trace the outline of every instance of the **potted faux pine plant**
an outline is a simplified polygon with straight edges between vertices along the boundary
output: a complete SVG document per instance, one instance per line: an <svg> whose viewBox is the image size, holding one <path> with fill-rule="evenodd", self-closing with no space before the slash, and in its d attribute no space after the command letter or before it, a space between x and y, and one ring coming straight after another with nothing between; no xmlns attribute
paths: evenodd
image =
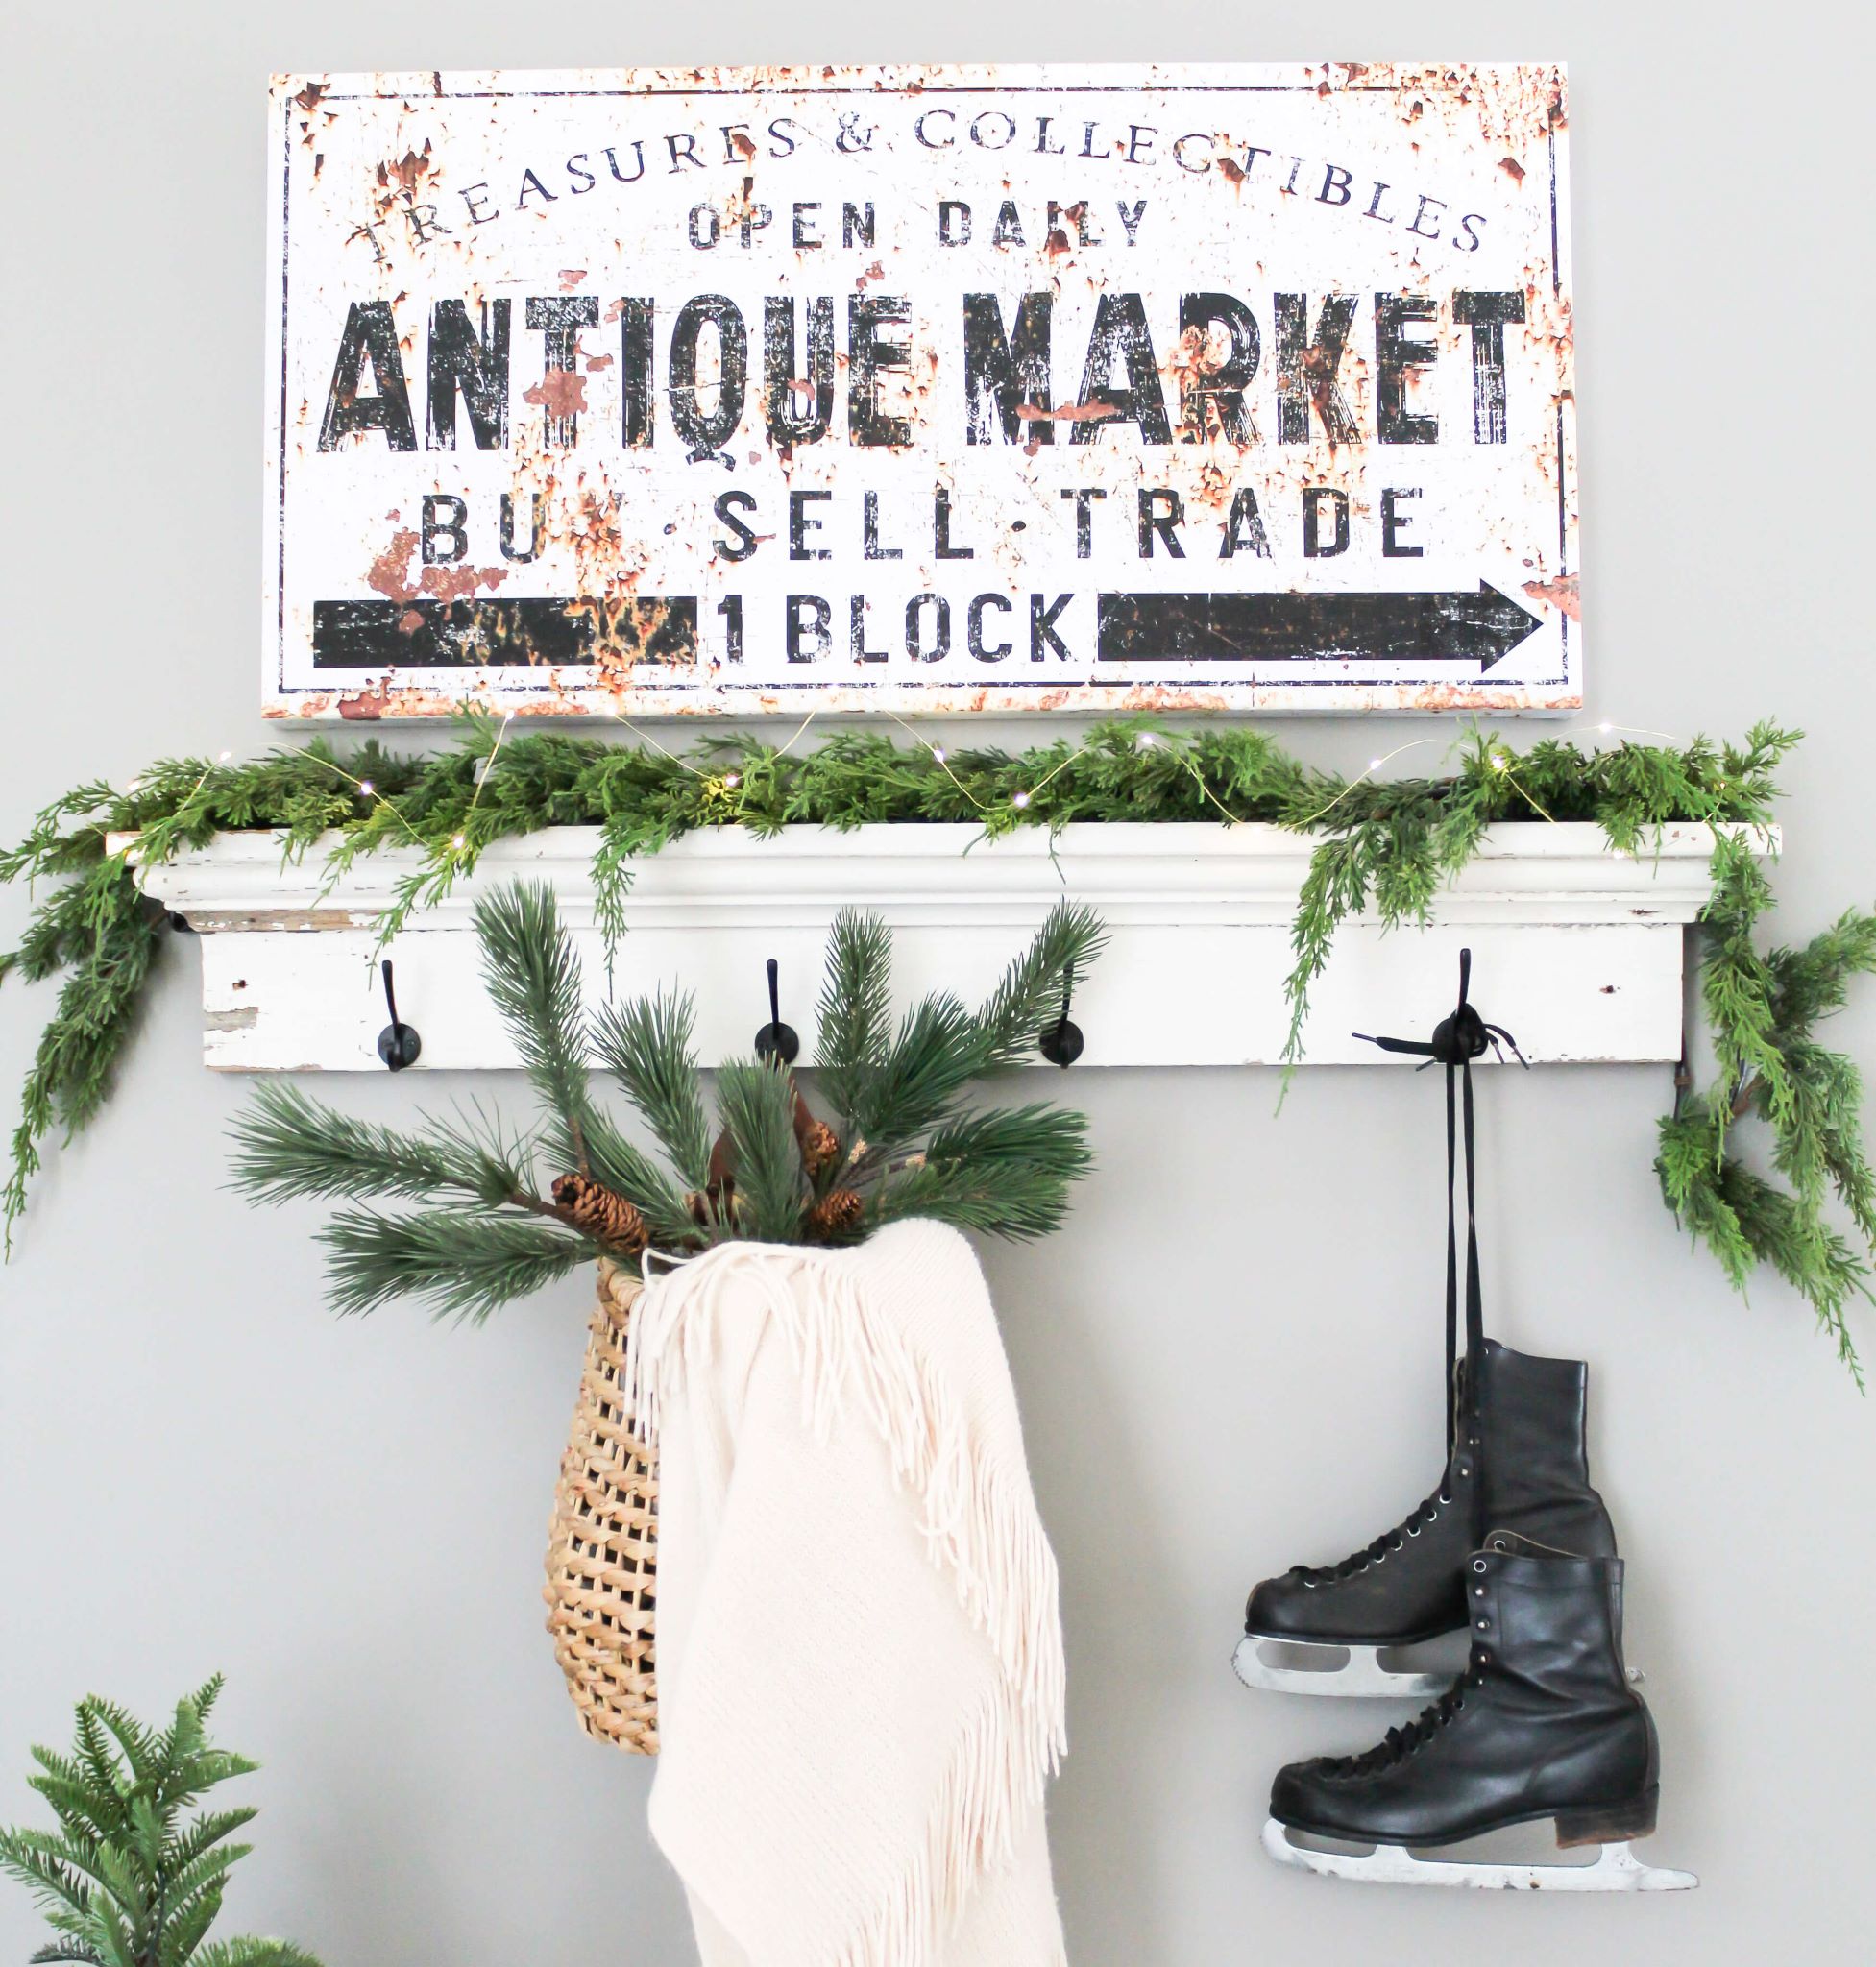
<svg viewBox="0 0 1876 1967"><path fill-rule="evenodd" d="M647 1252L679 1259L729 1241L845 1247L889 1222L918 1215L998 1237L1034 1238L1055 1229L1089 1159L1083 1115L1047 1104L978 1108L965 1104L972 1083L1028 1058L1104 939L1091 911L1060 903L980 1008L936 992L892 1017L889 929L861 912L841 912L830 929L810 1100L778 1056L733 1060L716 1072L714 1112L694 1049L690 997L666 992L610 1004L590 1021L583 1010L580 965L548 886L516 883L482 899L475 913L486 982L539 1102L534 1121L521 1127L478 1110L399 1129L353 1119L282 1081L263 1083L235 1129L234 1182L256 1202L316 1196L347 1203L322 1230L334 1308L362 1314L406 1295L426 1299L439 1314L475 1320L587 1264L597 1265L598 1296L548 1551L549 1629L587 1732L646 1753L656 1748L651 1639L656 1479L621 1394L626 1327ZM596 1065L614 1081L656 1145L652 1153L628 1135L595 1091Z"/></svg>
<svg viewBox="0 0 1876 1967"><path fill-rule="evenodd" d="M183 1814L227 1780L252 1772L257 1764L209 1744L206 1724L223 1685L220 1675L180 1702L166 1730L148 1728L112 1702L91 1695L78 1704L74 1743L67 1754L36 1745L30 1785L53 1809L57 1830L0 1829L0 1868L31 1889L55 1937L29 1956L33 1962L84 1962L95 1967L320 1967L311 1955L284 1941L250 1936L209 1940L231 1871L253 1848L232 1838L257 1813L251 1806Z"/></svg>

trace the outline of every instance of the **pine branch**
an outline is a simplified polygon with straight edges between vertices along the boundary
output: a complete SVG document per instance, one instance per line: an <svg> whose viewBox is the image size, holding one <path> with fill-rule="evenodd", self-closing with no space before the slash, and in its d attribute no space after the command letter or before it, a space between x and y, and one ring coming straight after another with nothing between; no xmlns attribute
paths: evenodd
<svg viewBox="0 0 1876 1967"><path fill-rule="evenodd" d="M307 1197L426 1199L456 1192L494 1207L532 1192L526 1144L503 1140L498 1125L479 1115L475 1124L461 1121L454 1130L431 1119L422 1133L407 1133L352 1117L310 1099L289 1081L272 1081L258 1084L250 1106L230 1131L235 1150L231 1163L233 1186L252 1201L273 1202Z"/></svg>
<svg viewBox="0 0 1876 1967"><path fill-rule="evenodd" d="M595 1022L595 1045L601 1060L617 1079L668 1154L681 1181L694 1190L704 1186L709 1178L711 1132L703 1104L694 1045L694 1005L689 995L660 994L605 1007Z"/></svg>
<svg viewBox="0 0 1876 1967"><path fill-rule="evenodd" d="M1057 1023L1070 980L1085 974L1106 944L1106 934L1093 909L1059 900L1027 950L1010 965L994 992L979 1010L977 1020L987 1067L1008 1067L1033 1057L1038 1033Z"/></svg>
<svg viewBox="0 0 1876 1967"><path fill-rule="evenodd" d="M957 1226L1013 1240L1029 1240L1054 1232L1065 1218L1069 1188L1075 1178L1042 1165L1017 1163L1000 1172L966 1161L922 1162L888 1176L868 1210L875 1225L915 1216L949 1222Z"/></svg>
<svg viewBox="0 0 1876 1967"><path fill-rule="evenodd" d="M484 981L548 1114L548 1130L553 1146L572 1169L591 1173L584 1137L590 1101L579 965L570 941L561 931L553 890L548 884L513 883L481 899L473 917L482 949Z"/></svg>
<svg viewBox="0 0 1876 1967"><path fill-rule="evenodd" d="M874 1065L886 1050L890 1031L891 934L882 919L846 908L838 912L830 928L824 981L817 1006L816 1084L835 1112L850 1127L865 1105Z"/></svg>
<svg viewBox="0 0 1876 1967"><path fill-rule="evenodd" d="M630 1200L639 1208L650 1231L654 1247L672 1249L688 1241L695 1229L683 1192L673 1185L665 1169L623 1135L597 1106L589 1109L584 1134L593 1177L616 1193Z"/></svg>
<svg viewBox="0 0 1876 1967"><path fill-rule="evenodd" d="M242 1936L231 1940L211 1942L193 1956L193 1967L320 1967L320 1963L310 1955L286 1942L251 1936Z"/></svg>
<svg viewBox="0 0 1876 1967"><path fill-rule="evenodd" d="M983 1027L954 996L934 993L905 1012L889 1050L856 1090L850 1119L853 1131L865 1144L868 1165L883 1159L937 1123L964 1085L987 1067L990 1043Z"/></svg>
<svg viewBox="0 0 1876 1967"><path fill-rule="evenodd" d="M343 1315L367 1314L399 1296L428 1298L436 1315L479 1323L501 1305L525 1296L606 1253L591 1240L513 1216L449 1210L390 1217L366 1210L340 1211L318 1234L328 1252L329 1287L333 1307Z"/></svg>
<svg viewBox="0 0 1876 1967"><path fill-rule="evenodd" d="M809 1188L794 1134L793 1087L786 1068L761 1061L736 1061L724 1065L718 1074L718 1103L729 1140L741 1232L761 1242L792 1242L798 1237Z"/></svg>

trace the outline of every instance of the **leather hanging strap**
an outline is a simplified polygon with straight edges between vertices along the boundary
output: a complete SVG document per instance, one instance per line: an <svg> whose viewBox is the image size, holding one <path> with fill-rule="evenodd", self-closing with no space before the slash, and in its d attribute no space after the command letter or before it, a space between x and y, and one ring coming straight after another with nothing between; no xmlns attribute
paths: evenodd
<svg viewBox="0 0 1876 1967"><path fill-rule="evenodd" d="M1445 1067L1448 1181L1446 1302L1447 1449L1449 1461L1464 1438L1470 1441L1476 1413L1476 1362L1482 1352L1484 1334L1476 1218L1475 1113L1471 1063L1490 1049L1505 1046L1525 1064L1510 1032L1482 1019L1469 1000L1472 961L1470 949L1461 949L1458 1000L1454 1011L1437 1026L1429 1041L1411 1040L1355 1032L1352 1035L1390 1052L1418 1056ZM1458 1149L1463 1139L1465 1163L1466 1256L1464 1289L1465 1356L1472 1364L1461 1379L1458 1342L1460 1312L1457 1210Z"/></svg>

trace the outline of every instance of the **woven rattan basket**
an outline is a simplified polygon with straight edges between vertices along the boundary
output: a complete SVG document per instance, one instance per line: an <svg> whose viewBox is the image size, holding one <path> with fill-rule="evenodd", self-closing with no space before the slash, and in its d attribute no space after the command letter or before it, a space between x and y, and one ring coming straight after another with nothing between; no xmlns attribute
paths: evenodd
<svg viewBox="0 0 1876 1967"><path fill-rule="evenodd" d="M653 1464L632 1429L621 1396L627 1322L640 1287L638 1279L602 1262L575 1411L556 1490L547 1564L548 1627L584 1731L633 1753L653 1754L657 1749L653 1637L657 1486Z"/></svg>

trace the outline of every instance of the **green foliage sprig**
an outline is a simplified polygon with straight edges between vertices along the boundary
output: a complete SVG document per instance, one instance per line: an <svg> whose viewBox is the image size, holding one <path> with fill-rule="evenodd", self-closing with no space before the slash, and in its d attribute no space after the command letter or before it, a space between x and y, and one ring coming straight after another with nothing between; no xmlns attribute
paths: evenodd
<svg viewBox="0 0 1876 1967"><path fill-rule="evenodd" d="M515 883L480 900L474 914L488 987L540 1102L531 1129L508 1130L479 1112L432 1119L409 1133L356 1120L310 1099L288 1081L264 1082L234 1129L234 1185L257 1202L321 1196L372 1206L343 1208L324 1229L331 1300L340 1312L364 1313L404 1295L426 1298L441 1314L475 1320L588 1262L604 1259L636 1272L646 1245L672 1255L733 1239L834 1245L856 1242L885 1223L916 1213L1022 1239L1053 1230L1088 1161L1084 1116L1049 1105L978 1112L961 1104L971 1081L1014 1063L1057 1003L1067 976L1093 962L1104 937L1091 912L1062 901L978 1011L942 993L922 999L890 1027L890 935L877 920L845 911L832 924L816 1065L838 1130L818 1132L787 1069L755 1058L729 1062L717 1073L718 1132L708 1118L689 999L660 995L606 1005L588 1029L578 962L548 886ZM633 1144L593 1094L593 1060L608 1070L661 1147L670 1168ZM426 1206L391 1215L376 1205L388 1199Z"/></svg>
<svg viewBox="0 0 1876 1967"><path fill-rule="evenodd" d="M223 1685L218 1675L178 1705L171 1726L161 1732L146 1727L114 1703L91 1695L78 1705L72 1751L32 1748L37 1770L28 1783L53 1808L58 1829L0 1829L0 1868L29 1887L57 1938L30 1955L32 1962L85 1962L94 1967L320 1967L312 1955L287 1942L248 1936L209 1941L207 1936L220 1911L230 1871L253 1847L229 1840L257 1814L251 1806L183 1816L213 1787L258 1765L209 1744L205 1725Z"/></svg>
<svg viewBox="0 0 1876 1967"><path fill-rule="evenodd" d="M65 980L27 1083L1 1209L11 1232L50 1129L82 1126L99 1107L130 1031L161 935L106 834L135 831L152 862L232 829L274 829L290 859L329 834L332 874L386 845L419 850L380 927L385 936L453 887L492 841L554 824L599 827L595 875L599 919L612 937L626 930L634 863L694 828L737 824L766 835L792 824L971 822L989 835L1089 821L1262 821L1318 837L1293 928L1288 1058L1298 1059L1310 993L1343 922L1371 907L1391 927L1424 923L1441 887L1467 864L1495 821L1594 821L1620 851L1645 856L1658 827L1680 820L1714 825L1716 893L1703 926L1702 1001L1726 1093L1684 1100L1664 1129L1662 1180L1669 1202L1741 1284L1763 1263L1797 1284L1844 1346L1841 1312L1869 1277L1871 1179L1860 1139L1854 1069L1814 1042L1811 1030L1855 969L1864 916L1852 915L1805 952L1756 954L1755 929L1771 902L1752 847L1773 813L1775 769L1796 735L1762 724L1740 745L1580 747L1553 738L1518 752L1495 735L1474 733L1451 775L1420 779L1347 778L1301 763L1261 731L1225 724L1179 735L1122 721L1014 755L982 747L949 752L853 731L798 753L743 738L709 741L687 757L544 729L512 733L472 715L448 751L406 758L369 741L341 755L325 737L248 762L170 761L153 767L124 792L95 782L56 801L0 864L0 877L55 881L0 973ZM1775 1181L1750 1174L1728 1150L1730 1127L1750 1114L1769 1127ZM1847 1210L1857 1240L1832 1232L1823 1211L1833 1194ZM1795 984L1777 985L1780 961L1795 965ZM864 1023L880 1008L856 1002L850 1014ZM694 1159L695 1140L664 1144Z"/></svg>

